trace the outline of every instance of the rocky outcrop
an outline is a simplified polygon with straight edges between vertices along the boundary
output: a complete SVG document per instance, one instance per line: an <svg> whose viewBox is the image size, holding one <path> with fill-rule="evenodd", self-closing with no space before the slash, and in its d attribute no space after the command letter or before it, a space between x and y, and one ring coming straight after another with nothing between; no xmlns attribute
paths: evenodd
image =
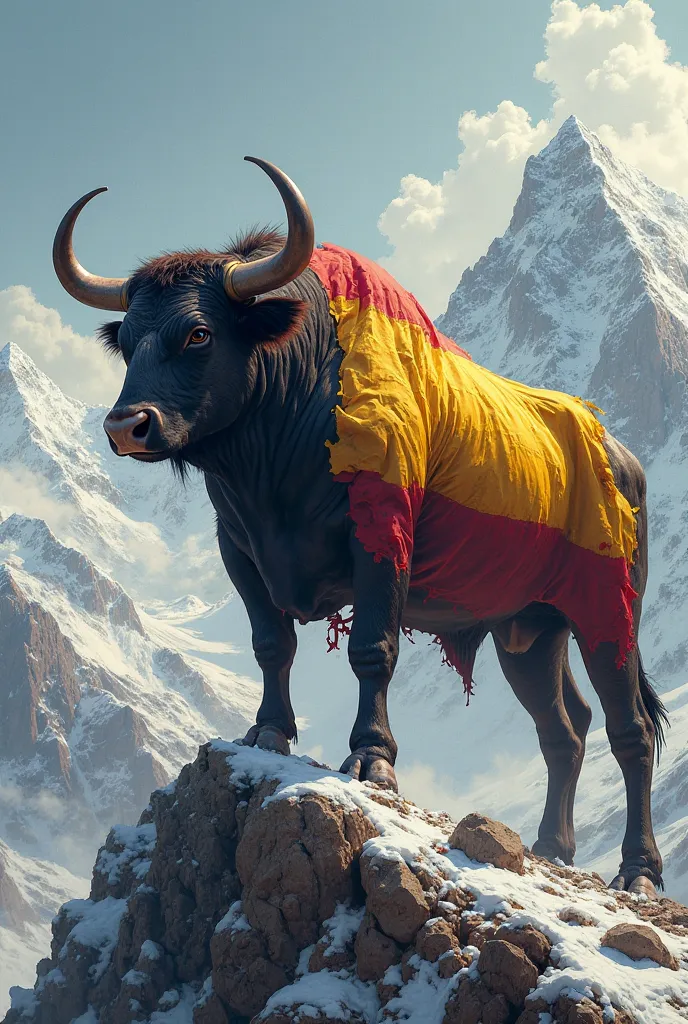
<svg viewBox="0 0 688 1024"><path fill-rule="evenodd" d="M646 901L607 890L598 878L524 854L521 873L470 860L447 846L449 820L301 759L219 742L204 746L175 784L155 792L138 825L113 828L97 858L89 899L68 902L54 920L51 954L39 963L34 990L15 989L5 1024L69 1024L82 1018L92 1024L126 1024L170 1018L187 1024L372 1024L377 1020L423 1022L430 1007L438 1024L540 1024L542 1013L558 1024L596 1024L609 1019L646 1024L639 1010L652 998L656 1021L670 1021L679 999L688 1000L686 911L667 900ZM649 931L669 957L651 978L647 970L622 967L607 957L602 943L611 943L610 921L627 933ZM561 919L561 909L594 907L599 924L584 928ZM481 818L480 827L492 836L501 834L498 823Z"/></svg>
<svg viewBox="0 0 688 1024"><path fill-rule="evenodd" d="M80 693L76 659L73 646L62 634L54 618L37 604L27 598L6 566L0 569L0 675L4 700L0 716L0 739L5 757L16 759L26 759L34 755L37 742L47 742L47 734L55 735L71 728ZM54 757L54 767L67 787L70 782L69 766L60 762L58 752Z"/></svg>

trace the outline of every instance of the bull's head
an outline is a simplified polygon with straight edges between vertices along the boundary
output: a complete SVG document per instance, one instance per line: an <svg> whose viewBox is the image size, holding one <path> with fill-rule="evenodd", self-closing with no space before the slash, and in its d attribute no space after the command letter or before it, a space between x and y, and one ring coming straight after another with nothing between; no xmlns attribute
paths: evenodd
<svg viewBox="0 0 688 1024"><path fill-rule="evenodd" d="M53 250L54 267L63 287L76 299L95 308L125 312L124 321L106 324L99 333L107 348L121 354L128 368L121 394L103 424L115 453L146 461L159 461L179 453L183 448L232 424L254 387L258 364L253 357L256 346L282 341L301 327L307 305L298 298L282 295L256 301L256 297L277 290L295 279L307 267L313 250L314 230L309 208L295 184L273 164L247 156L267 173L279 190L287 211L288 235L279 245L274 234L261 235L252 253L246 245L233 252L218 254L203 251L168 255L149 262L128 279L105 278L90 274L77 262L72 245L73 227L82 208L104 188L88 193L72 206L57 229Z"/></svg>

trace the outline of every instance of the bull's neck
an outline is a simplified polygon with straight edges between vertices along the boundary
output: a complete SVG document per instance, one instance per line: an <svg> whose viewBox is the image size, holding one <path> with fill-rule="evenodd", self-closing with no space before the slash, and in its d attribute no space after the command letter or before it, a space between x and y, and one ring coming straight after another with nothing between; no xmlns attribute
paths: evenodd
<svg viewBox="0 0 688 1024"><path fill-rule="evenodd" d="M305 331L280 346L257 348L255 355L256 376L252 394L240 418L242 425L252 420L260 424L263 430L283 431L289 422L301 422L304 412L310 408L319 409L325 396L335 398L339 388L339 368L342 352L338 345L334 331L329 335L324 331L315 336Z"/></svg>
<svg viewBox="0 0 688 1024"><path fill-rule="evenodd" d="M343 354L328 320L316 336L306 331L280 346L259 348L254 355L254 386L240 416L232 426L215 437L215 442L200 467L234 485L236 480L242 489L251 481L251 487L274 496L298 488L313 488L321 478L324 487L329 483L329 454L324 442L336 439L334 413L339 387L339 368Z"/></svg>

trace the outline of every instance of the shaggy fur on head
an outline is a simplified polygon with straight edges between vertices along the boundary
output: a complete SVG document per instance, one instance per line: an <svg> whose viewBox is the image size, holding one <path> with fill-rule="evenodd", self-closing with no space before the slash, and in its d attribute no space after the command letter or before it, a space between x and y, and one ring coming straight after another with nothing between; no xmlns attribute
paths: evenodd
<svg viewBox="0 0 688 1024"><path fill-rule="evenodd" d="M163 254L142 264L131 278L130 289L132 293L138 285L153 282L163 287L169 287L181 282L202 281L210 266L222 264L232 257L247 262L273 254L284 246L286 239L282 233L271 227L253 227L230 241L226 249L218 253L207 250L189 250ZM248 344L262 343L267 346L277 346L302 329L309 303L294 298L273 297L239 309L237 317L237 327L240 334ZM107 322L97 329L96 335L106 352L113 355L121 355L118 338L121 322Z"/></svg>
<svg viewBox="0 0 688 1024"><path fill-rule="evenodd" d="M142 283L153 282L164 287L173 285L181 280L201 279L210 265L226 262L230 258L248 261L258 259L278 251L284 246L286 239L282 233L271 227L253 227L230 241L226 249L220 252L212 252L208 250L183 250L178 252L166 253L145 262L136 270L131 280L131 289Z"/></svg>

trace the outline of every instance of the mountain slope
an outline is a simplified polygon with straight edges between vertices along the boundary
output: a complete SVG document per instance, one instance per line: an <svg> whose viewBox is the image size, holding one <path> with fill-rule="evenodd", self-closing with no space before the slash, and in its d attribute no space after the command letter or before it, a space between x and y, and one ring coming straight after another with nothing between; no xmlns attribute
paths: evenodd
<svg viewBox="0 0 688 1024"><path fill-rule="evenodd" d="M4 843L0 842L0 989L3 1007L9 1005L9 999L5 994L20 976L29 980L33 975L34 964L44 956L49 947L52 921L56 910L64 901L88 893L88 880L50 862L21 856Z"/></svg>
<svg viewBox="0 0 688 1024"><path fill-rule="evenodd" d="M90 408L64 395L16 344L10 343L0 350L0 510L41 515L62 540L72 544L115 577L140 600L168 599L171 585L176 598L185 586L216 601L226 592L225 577L215 559L207 558L215 549L213 515L203 486L180 487L167 467L143 467L128 458L118 459L112 454L102 427L105 408ZM39 512L26 506L33 501Z"/></svg>
<svg viewBox="0 0 688 1024"><path fill-rule="evenodd" d="M70 849L76 829L102 828L112 820L133 821L153 788L165 784L211 733L242 734L254 717L259 691L255 684L187 652L203 644L179 628L139 611L123 589L79 552L58 542L45 523L14 514L0 524L0 669L4 685L0 694L0 732L3 755L0 771L3 787L18 788L27 795L48 790L64 807ZM35 853L34 842L45 857L35 805L28 808L28 816L17 821L18 810L10 800L11 820L18 848ZM52 856L59 860L61 826L47 822ZM5 804L0 794L0 822Z"/></svg>

